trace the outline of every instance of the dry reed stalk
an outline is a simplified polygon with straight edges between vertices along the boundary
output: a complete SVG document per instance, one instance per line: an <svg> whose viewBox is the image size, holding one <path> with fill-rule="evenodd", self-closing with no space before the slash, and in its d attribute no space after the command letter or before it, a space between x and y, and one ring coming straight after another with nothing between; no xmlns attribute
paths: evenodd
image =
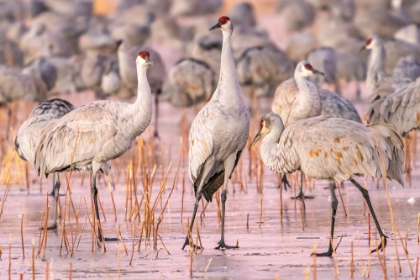
<svg viewBox="0 0 420 280"><path fill-rule="evenodd" d="M360 243L360 234L358 230L357 231L356 236L358 248L360 259L360 261L362 265L362 273L361 275L363 279L366 269L365 264L362 257L362 253Z"/></svg>
<svg viewBox="0 0 420 280"><path fill-rule="evenodd" d="M135 241L136 229L137 229L135 221L133 222L132 223L132 251L130 260L129 264L131 267L132 263L135 250Z"/></svg>
<svg viewBox="0 0 420 280"><path fill-rule="evenodd" d="M417 228L417 242L420 243L420 212L418 213Z"/></svg>
<svg viewBox="0 0 420 280"><path fill-rule="evenodd" d="M142 236L144 228L144 221L142 221L141 224L139 237L138 242L138 252L140 252L140 248L141 244Z"/></svg>
<svg viewBox="0 0 420 280"><path fill-rule="evenodd" d="M343 234L339 237L341 238L339 239L335 248L334 251L338 251L337 250L342 240L344 235Z"/></svg>
<svg viewBox="0 0 420 280"><path fill-rule="evenodd" d="M29 180L29 163L27 162L25 162L25 177L26 187L27 193L29 196L30 192L29 189L30 185Z"/></svg>
<svg viewBox="0 0 420 280"><path fill-rule="evenodd" d="M11 260L11 256L12 240L12 233L10 233L9 238L9 257L8 261L9 259L8 266L8 274L10 280L11 278L11 268L12 264Z"/></svg>
<svg viewBox="0 0 420 280"><path fill-rule="evenodd" d="M24 244L23 229L24 214L22 214L21 221L21 234L22 250L22 254L24 260L25 258L25 251Z"/></svg>
<svg viewBox="0 0 420 280"><path fill-rule="evenodd" d="M78 249L80 242L84 229L86 222L88 219L86 216L85 220L84 225L83 223L82 229L79 236L78 242L76 247L76 251ZM74 250L71 251L73 252L71 256L73 256Z"/></svg>
<svg viewBox="0 0 420 280"><path fill-rule="evenodd" d="M124 250L126 254L127 257L128 255L128 251L124 241L123 240L120 228L120 224L118 224L118 236L122 243L124 248Z"/></svg>
<svg viewBox="0 0 420 280"><path fill-rule="evenodd" d="M104 176L106 176L106 180L107 184L110 194L113 207L114 215L114 219L115 217L114 221L116 222L117 220L117 214L116 209L115 202L113 194L113 190L111 184L110 178L106 175Z"/></svg>
<svg viewBox="0 0 420 280"><path fill-rule="evenodd" d="M315 243L313 250L313 279L316 280L317 278L316 270L317 268L316 259L317 261L316 251L317 253L317 246Z"/></svg>
<svg viewBox="0 0 420 280"><path fill-rule="evenodd" d="M246 223L246 227L248 231L249 229L249 213L247 213Z"/></svg>
<svg viewBox="0 0 420 280"><path fill-rule="evenodd" d="M100 199L99 193L98 192L97 197L99 204L104 220L105 222L106 220L106 218L105 211L104 211L102 203Z"/></svg>
<svg viewBox="0 0 420 280"><path fill-rule="evenodd" d="M218 222L220 225L222 217L221 210L221 204L220 199L219 190L215 193L214 197L216 201L217 209Z"/></svg>
<svg viewBox="0 0 420 280"><path fill-rule="evenodd" d="M116 245L117 261L117 274L119 280L120 278L120 253L118 241Z"/></svg>
<svg viewBox="0 0 420 280"><path fill-rule="evenodd" d="M412 276L414 276L414 272L409 258L408 253L407 243L404 243L404 242L401 236L398 226L396 226L396 230L400 239L402 245L409 265ZM407 232L406 238L406 242L409 234L409 232ZM399 271L401 274L401 270ZM397 236L393 237L396 238L396 237ZM399 267L401 268L401 266Z"/></svg>
<svg viewBox="0 0 420 280"><path fill-rule="evenodd" d="M335 269L336 275L340 275L338 264L338 262L336 256L336 251L338 247L339 243L340 244L342 237L341 238L337 244L337 245L333 251L332 253L333 261L334 259ZM333 237L334 236L330 236L330 242L332 246L332 248L334 248Z"/></svg>
<svg viewBox="0 0 420 280"><path fill-rule="evenodd" d="M35 243L33 238L32 240L32 258L30 259L31 265L32 279L35 280Z"/></svg>
<svg viewBox="0 0 420 280"><path fill-rule="evenodd" d="M301 219L301 224L303 232L305 229L304 225L305 221L305 217L303 211L304 213L304 209L301 208L304 208L305 207L304 200L304 194L302 197L302 203L299 203L299 207ZM295 201L297 200L296 198ZM303 207L302 206L303 204Z"/></svg>
<svg viewBox="0 0 420 280"><path fill-rule="evenodd" d="M210 265L212 261L212 256L209 260L209 261L205 269L204 273L206 273L207 272Z"/></svg>
<svg viewBox="0 0 420 280"><path fill-rule="evenodd" d="M168 255L171 255L164 243L162 238L158 232L157 235L159 238L164 248Z"/></svg>
<svg viewBox="0 0 420 280"><path fill-rule="evenodd" d="M384 279L388 279L386 268L385 264L382 262L379 252L379 250L376 250L377 255L379 263L384 274ZM375 241L375 245L376 249L378 247L377 244L376 239Z"/></svg>
<svg viewBox="0 0 420 280"><path fill-rule="evenodd" d="M158 229L163 219L163 215L169 202L169 200L176 185L178 180L178 171L176 171L174 176L174 180L170 193L169 193L166 201L162 209L156 224L155 233L156 233L155 236L159 235L158 234ZM165 177L164 184L166 184L167 178L167 174ZM155 250L157 246L157 240L155 240ZM168 168L172 167L171 166L171 161L170 163ZM165 249L167 248L164 245ZM169 173L169 168L168 171Z"/></svg>
<svg viewBox="0 0 420 280"><path fill-rule="evenodd" d="M262 217L263 207L262 196L260 199L260 215L259 228L261 228L262 221Z"/></svg>
<svg viewBox="0 0 420 280"><path fill-rule="evenodd" d="M370 213L368 213L368 241L369 249L371 249L371 228L370 217Z"/></svg>
<svg viewBox="0 0 420 280"><path fill-rule="evenodd" d="M201 213L200 214L200 218L201 224L203 227L204 228L205 228L205 224L204 222L206 215L206 210L209 204L207 201L205 205L203 208ZM202 200L201 200L202 202L204 201Z"/></svg>
<svg viewBox="0 0 420 280"><path fill-rule="evenodd" d="M347 213L344 201L342 195L341 191L341 187L336 184L337 188L339 192L340 198L343 208L345 216L346 217L348 216Z"/></svg>
<svg viewBox="0 0 420 280"><path fill-rule="evenodd" d="M181 202L181 225L183 222L183 215L184 203L185 187L185 170L184 168L182 172L183 176L182 181L182 185Z"/></svg>
<svg viewBox="0 0 420 280"><path fill-rule="evenodd" d="M417 257L416 264L416 269L415 278L413 279L418 279L418 273L419 263L419 259L420 257Z"/></svg>
<svg viewBox="0 0 420 280"><path fill-rule="evenodd" d="M72 197L71 186L70 181L72 173L70 169L70 173L68 177L67 178L67 173L65 173L66 183L67 181L67 186L66 193L67 191L66 200L67 198L69 199L69 203L73 211L74 216L76 217L76 212L73 201ZM78 222L78 218L76 218L77 223Z"/></svg>
<svg viewBox="0 0 420 280"><path fill-rule="evenodd" d="M3 212L5 202L9 194L11 185L9 182L6 186L6 188L4 194L2 198L2 201L0 209L0 218Z"/></svg>
<svg viewBox="0 0 420 280"><path fill-rule="evenodd" d="M193 257L192 259L193 250L190 250L190 268L189 273L190 271L190 278L192 276L193 272L192 266L193 264Z"/></svg>
<svg viewBox="0 0 420 280"><path fill-rule="evenodd" d="M386 195L390 213L392 233L394 237L394 241L395 249L396 254L400 272L401 270L401 266L398 249L397 243L396 236L395 228L393 211L390 198L388 187L388 183L386 171L386 166L385 162L384 157L380 151L379 146L377 134L373 129L372 131L375 138L376 145L381 161L383 170L384 170L383 180L386 192ZM385 242L381 240L382 244L383 243ZM385 253L385 249L384 247L384 251Z"/></svg>
<svg viewBox="0 0 420 280"><path fill-rule="evenodd" d="M354 277L355 266L354 261L354 256L353 243L353 239L351 242L351 252L350 269L350 278L353 279Z"/></svg>

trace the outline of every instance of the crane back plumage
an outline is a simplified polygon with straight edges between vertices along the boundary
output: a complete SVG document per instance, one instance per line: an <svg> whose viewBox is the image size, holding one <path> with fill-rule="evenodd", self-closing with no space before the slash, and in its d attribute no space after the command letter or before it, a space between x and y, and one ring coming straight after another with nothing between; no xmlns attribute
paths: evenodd
<svg viewBox="0 0 420 280"><path fill-rule="evenodd" d="M222 30L223 34L223 43L221 59L221 68L218 85L211 99L199 112L193 122L190 130L189 139L189 176L194 186L196 194L199 190L200 182L204 180L201 190L202 194L207 201L212 201L212 196L224 183L225 172L223 163L228 157L235 156L235 167L248 138L250 118L249 113L242 95L239 84L230 42L230 32ZM204 175L205 166L210 171Z"/></svg>
<svg viewBox="0 0 420 280"><path fill-rule="evenodd" d="M74 106L66 100L56 98L41 102L38 106L34 108L29 117L21 126L18 131L15 140L15 150L22 159L29 161L32 165L34 162L35 146L45 128L56 121L63 116L74 109Z"/></svg>
<svg viewBox="0 0 420 280"><path fill-rule="evenodd" d="M279 173L290 173L298 170L315 179L335 180L339 182L350 179L355 176L370 175L377 178L387 177L403 184L402 174L404 157L403 150L403 143L401 137L392 125L382 123L373 125L367 125L339 118L330 118L323 116L298 121L289 125L285 128L279 116L272 113L262 118L268 123L270 131L263 140L261 146L261 157L266 166L273 171Z"/></svg>
<svg viewBox="0 0 420 280"><path fill-rule="evenodd" d="M117 158L130 148L133 140L145 130L150 123L152 112L152 100L150 87L146 75L147 68L139 59L137 63L138 83L138 96L134 104L115 101L96 101L74 110L46 128L38 142L35 155L35 167L39 175L70 169L77 170L88 170L92 168L92 172L102 171L108 173L110 166L110 160Z"/></svg>
<svg viewBox="0 0 420 280"><path fill-rule="evenodd" d="M369 118L369 123L377 123L382 122L394 125L399 133L404 136L412 130L420 127L420 77L414 82L402 87L397 90L392 94L385 97L379 98L370 104L367 110L367 114Z"/></svg>

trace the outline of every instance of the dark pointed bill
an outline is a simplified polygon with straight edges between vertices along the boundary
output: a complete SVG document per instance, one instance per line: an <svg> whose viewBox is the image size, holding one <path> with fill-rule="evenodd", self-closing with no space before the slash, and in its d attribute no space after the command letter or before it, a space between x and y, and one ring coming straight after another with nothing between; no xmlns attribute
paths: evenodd
<svg viewBox="0 0 420 280"><path fill-rule="evenodd" d="M221 27L221 23L219 22L213 26L209 29L209 31L220 28Z"/></svg>
<svg viewBox="0 0 420 280"><path fill-rule="evenodd" d="M147 64L152 65L154 65L154 63L150 58L148 55L145 59Z"/></svg>
<svg viewBox="0 0 420 280"><path fill-rule="evenodd" d="M366 49L366 45L365 45L356 53L359 53Z"/></svg>
<svg viewBox="0 0 420 280"><path fill-rule="evenodd" d="M260 140L261 136L261 131L259 131L256 135L254 139L251 143L249 147L249 150Z"/></svg>
<svg viewBox="0 0 420 280"><path fill-rule="evenodd" d="M325 76L325 73L322 72L313 68L312 71L313 74Z"/></svg>

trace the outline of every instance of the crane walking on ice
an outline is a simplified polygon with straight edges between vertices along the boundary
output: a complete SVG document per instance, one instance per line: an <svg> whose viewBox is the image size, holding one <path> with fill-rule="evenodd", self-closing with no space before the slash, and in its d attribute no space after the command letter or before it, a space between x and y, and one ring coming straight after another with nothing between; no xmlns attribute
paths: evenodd
<svg viewBox="0 0 420 280"><path fill-rule="evenodd" d="M56 98L54 99L46 100L33 109L28 119L22 124L17 133L15 140L15 149L21 159L27 161L31 164L34 165L35 148L36 144L42 133L49 125L58 121L62 117L74 109L74 106L66 100ZM57 229L58 205L58 200L60 185L60 181L57 172L54 176L53 190L51 194L55 196L55 217L54 224L47 228L50 230Z"/></svg>
<svg viewBox="0 0 420 280"><path fill-rule="evenodd" d="M89 170L93 173L91 185L96 215L96 219L100 222L97 197L96 178L99 170L108 175L111 161L125 153L131 146L136 137L143 133L150 124L152 113L152 99L150 86L147 79L146 73L149 64L153 64L148 51L141 51L138 56L136 62L138 81L137 100L132 104L116 101L96 101L74 110L63 117L55 123L46 128L39 139L35 152L35 166L38 174L47 174L68 170ZM103 240L98 224L98 240Z"/></svg>
<svg viewBox="0 0 420 280"><path fill-rule="evenodd" d="M228 17L224 16L219 18L218 23L209 30L220 29L223 35L223 45L221 55L221 67L218 85L210 101L203 107L194 120L191 127L189 137L189 176L194 186L196 200L189 231L182 249L187 245L195 246L190 239L199 202L202 196L208 201L212 201L212 195L222 186L221 198L222 204L222 221L221 238L216 249L228 249L238 247L225 245L224 234L226 191L229 178L237 164L249 134L250 118L248 109L246 105L239 85L238 78L232 51L230 38L233 31L233 25Z"/></svg>
<svg viewBox="0 0 420 280"><path fill-rule="evenodd" d="M355 176L369 175L378 178L386 177L395 180L403 185L402 175L404 158L403 145L401 137L392 125L382 123L368 126L356 122L338 118L331 118L320 116L298 121L285 127L281 118L273 112L261 117L261 128L252 143L250 148L263 136L265 136L261 143L260 150L261 157L265 165L271 170L277 173L287 174L298 170L315 179L326 180L333 182L339 182L348 180L360 190L368 206L382 241L378 248L371 252L382 249L386 246L386 238L380 226L372 206L369 195L367 190L354 180ZM332 212L330 236L332 241L334 231L335 218L338 202L333 186L335 184L329 184L331 192L331 200ZM331 256L333 252L332 242L330 241L328 251L324 253L317 253L316 256Z"/></svg>

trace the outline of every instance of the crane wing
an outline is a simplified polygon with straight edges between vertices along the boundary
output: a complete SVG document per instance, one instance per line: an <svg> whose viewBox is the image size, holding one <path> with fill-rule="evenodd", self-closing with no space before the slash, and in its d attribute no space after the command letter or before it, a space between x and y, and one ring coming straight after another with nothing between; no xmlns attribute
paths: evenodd
<svg viewBox="0 0 420 280"><path fill-rule="evenodd" d="M215 128L215 122L212 117L211 110L211 106L205 106L197 115L192 124L189 135L189 175L190 179L194 184L202 170L203 166L205 162L211 154L213 150L213 136L216 132L214 128Z"/></svg>
<svg viewBox="0 0 420 280"><path fill-rule="evenodd" d="M88 105L84 106L72 111L55 123L48 126L42 134L37 144L35 152L35 165L37 172L46 174L67 169L71 166L76 169L80 168L90 163L95 156L100 153L103 147L111 138L117 134L118 130L115 117L104 110L105 103L95 102Z"/></svg>

